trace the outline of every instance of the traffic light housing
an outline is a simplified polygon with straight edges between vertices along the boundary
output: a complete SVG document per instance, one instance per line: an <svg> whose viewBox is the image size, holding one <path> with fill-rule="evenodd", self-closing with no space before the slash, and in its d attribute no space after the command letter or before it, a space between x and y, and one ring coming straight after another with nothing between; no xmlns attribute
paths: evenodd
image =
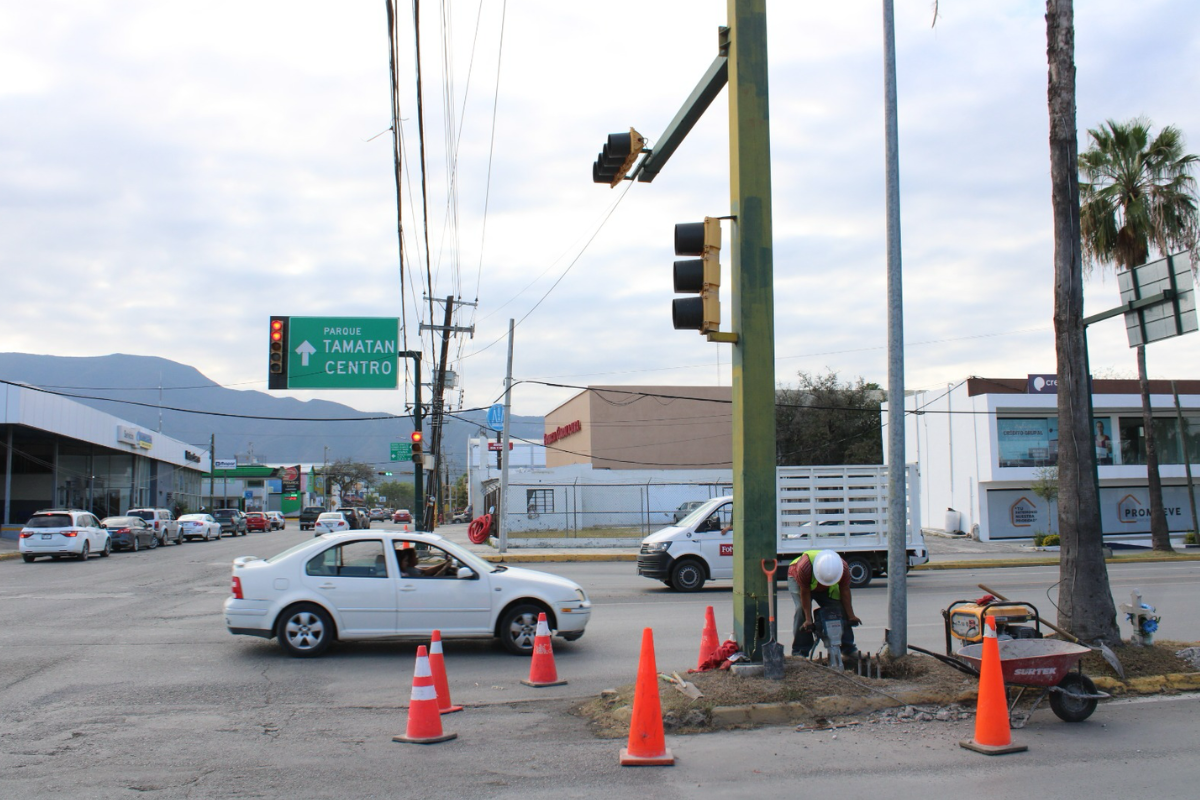
<svg viewBox="0 0 1200 800"><path fill-rule="evenodd" d="M685 256L700 256L700 258L674 261L674 292L694 294L698 297L678 298L673 301L672 318L676 330L695 330L703 334L719 331L720 311L719 291L721 276L720 262L721 232L719 218L706 217L703 222L675 224L675 254Z"/></svg>
<svg viewBox="0 0 1200 800"><path fill-rule="evenodd" d="M412 461L423 464L423 434L419 431L415 431L411 434L412 454Z"/></svg>
<svg viewBox="0 0 1200 800"><path fill-rule="evenodd" d="M607 183L612 187L617 186L627 175L645 146L645 138L631 127L628 133L609 134L608 139L593 166L593 182L598 183Z"/></svg>
<svg viewBox="0 0 1200 800"><path fill-rule="evenodd" d="M271 316L270 320L269 335L269 367L268 390L283 390L288 388L287 362L286 358L288 335L288 317L278 316Z"/></svg>
<svg viewBox="0 0 1200 800"><path fill-rule="evenodd" d="M392 472L388 471L380 471L376 473L380 476L392 476L393 474Z"/></svg>

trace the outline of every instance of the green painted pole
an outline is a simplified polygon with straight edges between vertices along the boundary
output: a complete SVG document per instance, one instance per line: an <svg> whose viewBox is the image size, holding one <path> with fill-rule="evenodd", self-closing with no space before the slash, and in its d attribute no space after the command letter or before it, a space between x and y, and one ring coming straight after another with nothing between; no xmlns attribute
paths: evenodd
<svg viewBox="0 0 1200 800"><path fill-rule="evenodd" d="M761 568L761 560L776 557L776 455L772 237L766 0L728 0L729 30L730 175L732 216L731 257L732 330L738 335L732 355L734 536L734 581L733 596L735 635L742 649L756 661L761 661L761 646L767 637L767 579Z"/></svg>

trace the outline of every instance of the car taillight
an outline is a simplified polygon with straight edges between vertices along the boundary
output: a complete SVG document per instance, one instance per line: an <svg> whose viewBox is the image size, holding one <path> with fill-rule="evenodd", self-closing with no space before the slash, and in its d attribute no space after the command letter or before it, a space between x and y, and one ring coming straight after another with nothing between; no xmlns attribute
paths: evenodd
<svg viewBox="0 0 1200 800"><path fill-rule="evenodd" d="M69 537L76 537L79 531L76 530L65 530L60 532L62 536Z"/></svg>
<svg viewBox="0 0 1200 800"><path fill-rule="evenodd" d="M31 538L34 534L33 532L25 531L21 531L20 538Z"/></svg>
<svg viewBox="0 0 1200 800"><path fill-rule="evenodd" d="M159 530L160 526L160 521L156 520L154 523L154 528L156 531Z"/></svg>
<svg viewBox="0 0 1200 800"><path fill-rule="evenodd" d="M126 534L130 533L131 529L127 527L123 528L117 529L113 532L117 533Z"/></svg>
<svg viewBox="0 0 1200 800"><path fill-rule="evenodd" d="M234 599L244 599L241 582L239 577L233 576L231 580L231 589Z"/></svg>

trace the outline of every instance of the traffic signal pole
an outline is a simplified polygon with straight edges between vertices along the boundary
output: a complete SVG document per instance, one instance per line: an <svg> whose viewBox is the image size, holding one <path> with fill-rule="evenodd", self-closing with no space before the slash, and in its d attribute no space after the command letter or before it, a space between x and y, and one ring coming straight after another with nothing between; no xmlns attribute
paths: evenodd
<svg viewBox="0 0 1200 800"><path fill-rule="evenodd" d="M399 356L412 359L414 364L414 377L415 391L413 413L413 421L414 431L421 432L423 411L422 402L421 361L421 351L402 351ZM414 509L417 515L420 515L423 508L423 485L424 479L422 462L414 460ZM419 529L421 516L414 516L414 522Z"/></svg>
<svg viewBox="0 0 1200 800"><path fill-rule="evenodd" d="M732 353L734 538L734 567L733 606L736 637L742 649L756 661L761 660L761 646L769 636L767 625L767 580L760 561L776 557L776 457L773 274L766 0L728 0L728 61L730 145L731 237L731 327L736 336Z"/></svg>

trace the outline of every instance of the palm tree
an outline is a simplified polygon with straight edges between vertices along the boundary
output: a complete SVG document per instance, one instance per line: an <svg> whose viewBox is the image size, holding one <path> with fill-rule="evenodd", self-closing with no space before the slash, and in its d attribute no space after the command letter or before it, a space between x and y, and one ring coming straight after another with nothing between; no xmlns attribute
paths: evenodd
<svg viewBox="0 0 1200 800"><path fill-rule="evenodd" d="M1174 250L1192 249L1198 225L1195 181L1190 172L1198 157L1184 152L1183 136L1177 128L1166 126L1151 140L1151 123L1143 118L1121 123L1109 119L1101 128L1088 131L1092 147L1079 156L1082 248L1086 265L1127 271L1147 262L1152 245L1162 257ZM1136 348L1142 399L1147 471L1151 510L1151 537L1154 550L1172 551L1164 508L1157 452L1153 431L1144 345Z"/></svg>

